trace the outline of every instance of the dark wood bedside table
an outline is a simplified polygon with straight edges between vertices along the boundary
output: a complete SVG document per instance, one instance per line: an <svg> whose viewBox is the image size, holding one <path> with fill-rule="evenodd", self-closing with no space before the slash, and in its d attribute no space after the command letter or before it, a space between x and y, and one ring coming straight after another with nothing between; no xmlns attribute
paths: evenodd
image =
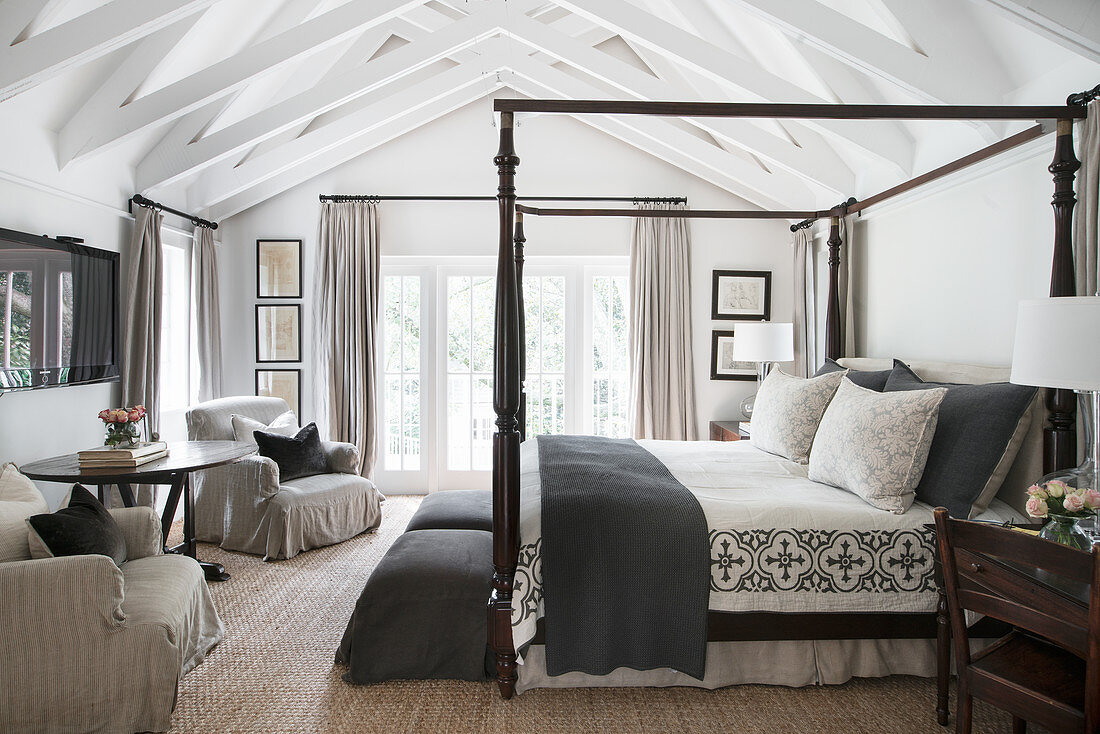
<svg viewBox="0 0 1100 734"><path fill-rule="evenodd" d="M749 435L747 431L742 430L740 426L740 421L712 421L709 423L710 431L710 440L717 441L730 441L745 440L749 439Z"/></svg>

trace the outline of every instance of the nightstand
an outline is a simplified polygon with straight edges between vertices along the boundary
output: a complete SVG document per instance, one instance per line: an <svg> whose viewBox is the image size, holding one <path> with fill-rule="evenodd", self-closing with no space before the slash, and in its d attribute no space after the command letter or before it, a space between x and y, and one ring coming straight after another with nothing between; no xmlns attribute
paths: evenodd
<svg viewBox="0 0 1100 734"><path fill-rule="evenodd" d="M740 421L712 421L709 423L710 431L710 440L717 441L735 441L745 439L749 439L749 433L740 427Z"/></svg>

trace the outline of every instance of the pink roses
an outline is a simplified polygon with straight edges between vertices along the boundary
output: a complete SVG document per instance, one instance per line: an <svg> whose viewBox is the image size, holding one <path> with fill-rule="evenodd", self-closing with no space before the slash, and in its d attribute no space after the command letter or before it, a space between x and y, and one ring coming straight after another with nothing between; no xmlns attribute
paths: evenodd
<svg viewBox="0 0 1100 734"><path fill-rule="evenodd" d="M1035 484L1027 489L1028 498L1025 509L1029 515L1036 518L1044 518L1050 515L1059 515L1073 517L1082 517L1095 514L1100 507L1100 493L1094 489L1072 487L1062 480L1050 480L1043 485Z"/></svg>
<svg viewBox="0 0 1100 734"><path fill-rule="evenodd" d="M138 405L130 408L105 409L99 412L98 417L106 424L136 423L146 416L146 411L143 405Z"/></svg>

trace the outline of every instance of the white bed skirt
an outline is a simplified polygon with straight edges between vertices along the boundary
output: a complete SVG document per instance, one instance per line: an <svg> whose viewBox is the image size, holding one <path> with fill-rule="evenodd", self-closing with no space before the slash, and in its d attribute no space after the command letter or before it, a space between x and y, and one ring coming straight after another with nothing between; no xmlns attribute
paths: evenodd
<svg viewBox="0 0 1100 734"><path fill-rule="evenodd" d="M531 645L518 668L517 693L535 688L588 687L688 686L712 689L741 684L763 684L795 687L840 684L854 677L881 677L896 675L935 676L936 641L932 639L888 639L884 640L806 640L784 641L708 642L706 673L702 681L669 669L643 671L621 668L604 677L572 672L554 677L545 673L545 645Z"/></svg>

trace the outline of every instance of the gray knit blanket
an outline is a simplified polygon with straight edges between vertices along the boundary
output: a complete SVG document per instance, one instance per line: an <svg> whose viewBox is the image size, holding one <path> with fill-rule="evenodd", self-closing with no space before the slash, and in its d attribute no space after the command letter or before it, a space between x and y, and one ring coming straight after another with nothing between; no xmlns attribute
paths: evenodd
<svg viewBox="0 0 1100 734"><path fill-rule="evenodd" d="M546 667L550 676L575 671L601 676L621 667L642 670L671 668L702 680L705 670L710 561L707 521L697 500L660 461L633 440L583 436L539 436L538 441L541 488L542 581L545 604Z"/></svg>

